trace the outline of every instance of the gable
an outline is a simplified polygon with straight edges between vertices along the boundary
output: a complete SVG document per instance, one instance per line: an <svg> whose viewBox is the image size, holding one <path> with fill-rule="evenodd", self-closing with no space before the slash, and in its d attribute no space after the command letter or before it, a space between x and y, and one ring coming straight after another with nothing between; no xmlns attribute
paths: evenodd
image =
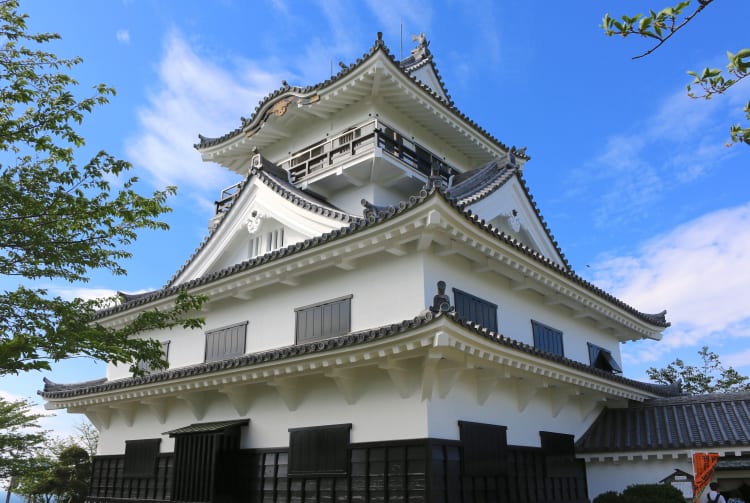
<svg viewBox="0 0 750 503"><path fill-rule="evenodd" d="M469 172L455 177L453 186L449 190L449 195L462 209L471 211L500 232L540 253L546 258L567 269L568 267L563 255L556 245L530 197L520 176L520 168L510 157L510 162L504 165L495 161Z"/></svg>
<svg viewBox="0 0 750 503"><path fill-rule="evenodd" d="M352 217L313 198L289 184L260 169L254 169L242 187L231 207L191 259L170 281L170 285L177 285L235 265L276 250L299 243L347 225Z"/></svg>

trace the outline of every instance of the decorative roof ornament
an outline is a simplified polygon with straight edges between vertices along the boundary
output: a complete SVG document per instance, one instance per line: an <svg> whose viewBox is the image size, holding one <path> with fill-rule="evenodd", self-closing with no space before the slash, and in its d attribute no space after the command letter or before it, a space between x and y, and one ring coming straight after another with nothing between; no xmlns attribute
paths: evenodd
<svg viewBox="0 0 750 503"><path fill-rule="evenodd" d="M257 231L265 217L266 216L257 210L253 210L245 225L247 230L250 235L253 235Z"/></svg>
<svg viewBox="0 0 750 503"><path fill-rule="evenodd" d="M513 209L508 217L508 223L514 232L519 232L521 228L521 219L517 210Z"/></svg>
<svg viewBox="0 0 750 503"><path fill-rule="evenodd" d="M454 307L451 305L451 301L450 296L445 293L446 285L445 281L440 280L437 284L437 294L433 298L433 303L430 307L430 311L434 313L445 312L445 313L454 311Z"/></svg>
<svg viewBox="0 0 750 503"><path fill-rule="evenodd" d="M418 35L412 35L412 41L417 41L417 46L410 51L412 56L416 62L421 60L430 55L429 48L428 50L429 42L425 36L424 32L422 32Z"/></svg>
<svg viewBox="0 0 750 503"><path fill-rule="evenodd" d="M447 189L448 185L447 181L441 174L443 170L443 163L435 158L431 165L429 178L428 179L428 184L427 184L429 188L436 188L443 191Z"/></svg>

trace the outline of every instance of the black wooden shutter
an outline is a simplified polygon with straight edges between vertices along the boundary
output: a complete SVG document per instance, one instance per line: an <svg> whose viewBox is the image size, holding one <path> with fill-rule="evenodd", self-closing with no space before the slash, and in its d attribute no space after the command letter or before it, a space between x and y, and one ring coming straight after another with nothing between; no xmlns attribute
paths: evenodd
<svg viewBox="0 0 750 503"><path fill-rule="evenodd" d="M340 424L315 427L290 429L289 476L305 476L346 475L349 470L349 448L351 424Z"/></svg>
<svg viewBox="0 0 750 503"><path fill-rule="evenodd" d="M497 305L458 289L453 288L454 298L454 303L457 314L462 319L473 321L494 332L498 332L497 309Z"/></svg>
<svg viewBox="0 0 750 503"><path fill-rule="evenodd" d="M128 478L149 478L155 475L161 439L144 439L142 440L131 440L126 442L123 472L123 477Z"/></svg>
<svg viewBox="0 0 750 503"><path fill-rule="evenodd" d="M548 326L532 320L532 326L534 345L537 349L560 356L564 356L563 339L563 332Z"/></svg>
<svg viewBox="0 0 750 503"><path fill-rule="evenodd" d="M243 355L245 352L245 347L247 326L247 322L242 323L206 332L205 362L218 361Z"/></svg>
<svg viewBox="0 0 750 503"><path fill-rule="evenodd" d="M463 474L469 476L498 476L506 473L507 467L507 426L496 425L463 421L459 421L460 440L463 447Z"/></svg>
<svg viewBox="0 0 750 503"><path fill-rule="evenodd" d="M351 329L351 296L336 299L319 304L296 309L296 342L300 343L332 337L348 333Z"/></svg>

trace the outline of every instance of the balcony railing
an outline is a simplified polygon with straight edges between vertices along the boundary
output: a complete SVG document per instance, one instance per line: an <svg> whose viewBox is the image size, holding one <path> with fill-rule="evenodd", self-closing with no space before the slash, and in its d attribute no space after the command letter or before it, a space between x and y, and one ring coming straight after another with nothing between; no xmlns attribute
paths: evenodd
<svg viewBox="0 0 750 503"><path fill-rule="evenodd" d="M444 163L442 159L396 130L378 120L374 120L352 128L340 134L317 143L281 162L279 166L288 172L289 182L296 184L303 183L337 168L354 158L362 156L377 149L399 161L404 165L426 177L430 177L434 165L442 179L447 182L448 178L457 172L454 168ZM222 190L220 199L215 202L217 215L226 212L237 197L241 183L237 183Z"/></svg>
<svg viewBox="0 0 750 503"><path fill-rule="evenodd" d="M440 175L446 179L452 174L456 173L455 169L445 164L442 159L417 143L409 139L405 135L377 120L373 120L318 143L294 155L279 165L290 173L290 181L295 184L307 181L326 172L337 168L347 161L377 148L402 162L402 163L425 176L430 176L433 165L438 167Z"/></svg>
<svg viewBox="0 0 750 503"><path fill-rule="evenodd" d="M234 201L238 195L242 182L239 182L235 184L222 190L220 198L218 201L215 201L216 211L216 215L218 215L227 212L232 205Z"/></svg>

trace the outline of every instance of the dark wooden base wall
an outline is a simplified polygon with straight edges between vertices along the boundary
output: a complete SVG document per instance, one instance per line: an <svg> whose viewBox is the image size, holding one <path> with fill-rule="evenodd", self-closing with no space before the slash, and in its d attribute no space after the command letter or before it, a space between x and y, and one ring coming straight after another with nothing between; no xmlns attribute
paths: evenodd
<svg viewBox="0 0 750 503"><path fill-rule="evenodd" d="M348 475L304 478L288 476L288 450L241 450L232 454L232 460L226 460L211 503L258 502L266 503L317 502L423 502L446 503L502 502L567 502L584 503L588 501L584 462L560 460L560 466L555 466L559 457L540 448L508 446L502 468L493 474L469 476L463 472L462 443L435 439L350 445L350 469ZM95 458L89 503L146 502L160 502L173 501L174 455L163 454L158 457L156 475L151 478L135 479L123 477L123 456L99 456Z"/></svg>

